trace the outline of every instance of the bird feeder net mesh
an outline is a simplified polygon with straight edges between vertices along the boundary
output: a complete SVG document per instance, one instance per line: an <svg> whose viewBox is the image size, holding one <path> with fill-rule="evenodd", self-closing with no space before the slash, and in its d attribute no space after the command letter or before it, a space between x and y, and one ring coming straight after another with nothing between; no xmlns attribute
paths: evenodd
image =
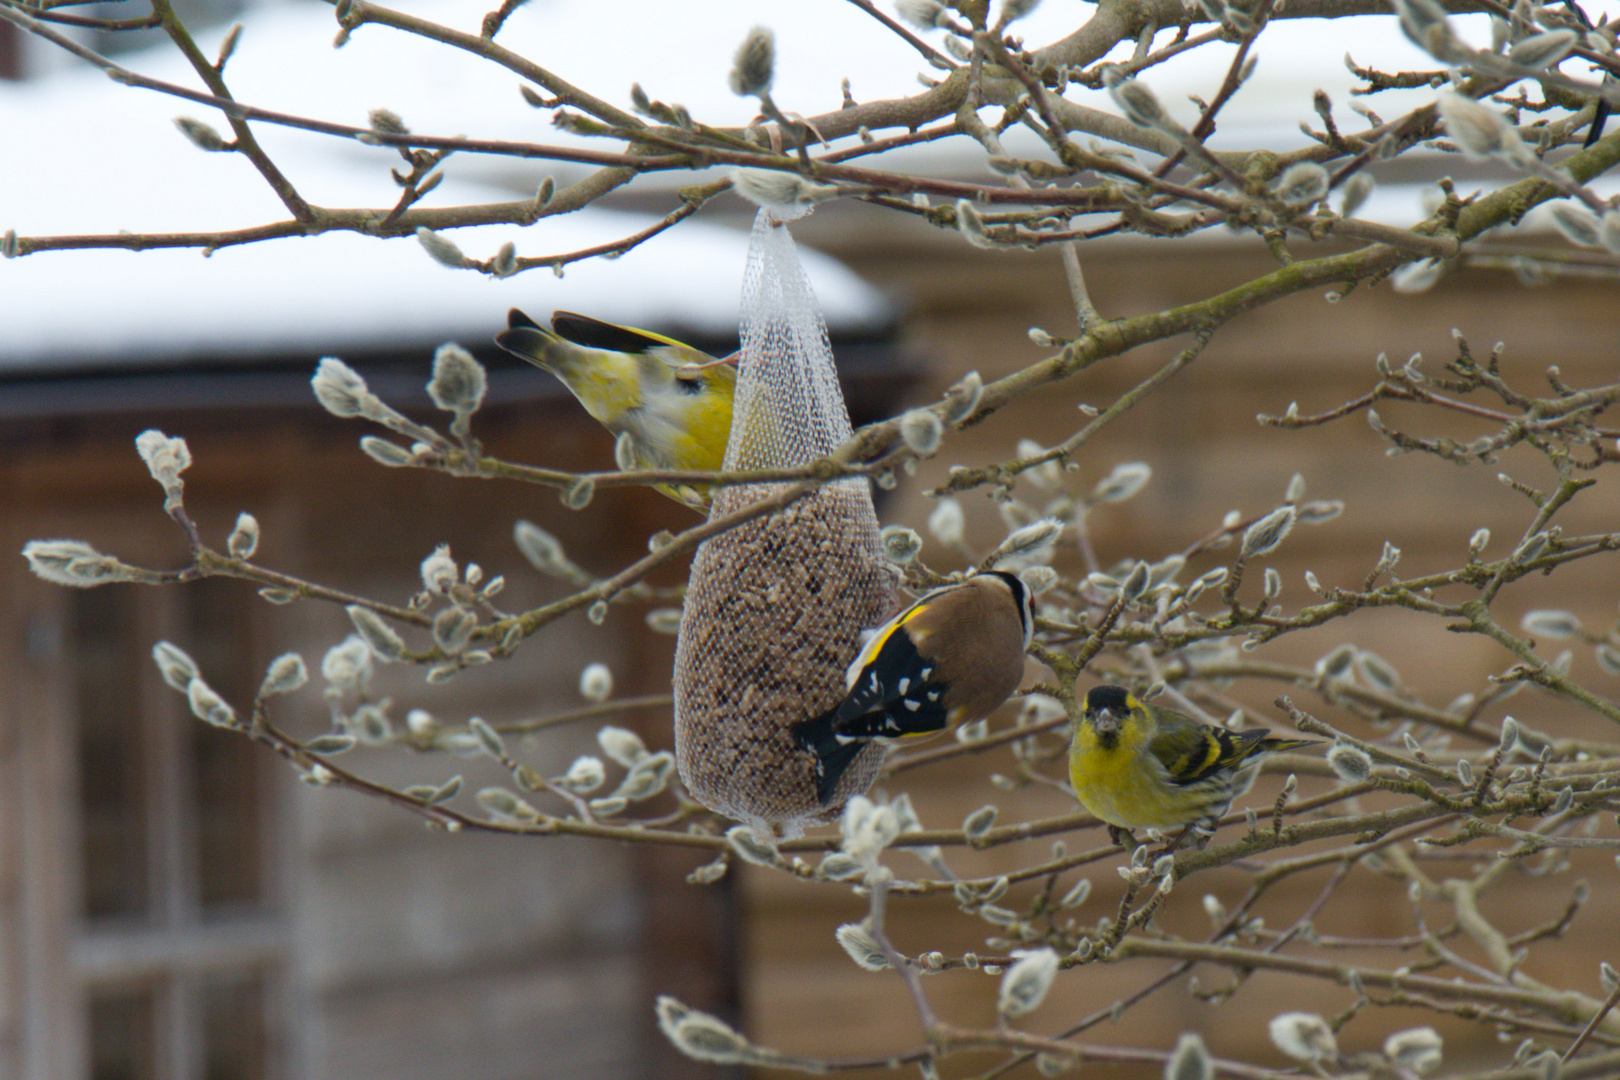
<svg viewBox="0 0 1620 1080"><path fill-rule="evenodd" d="M868 481L854 477L826 484L800 499L703 542L694 557L678 640L673 680L677 769L690 794L704 805L772 836L796 836L810 823L833 820L850 797L869 788L885 753L876 743L861 750L825 807L817 800L813 760L791 737L790 726L831 708L845 694L845 672L865 629L879 625L896 606L896 575L883 558ZM780 210L761 209L754 224L742 296L742 349L725 470L798 467L832 452L853 433L820 312ZM726 516L793 485L761 483L716 488L710 520Z"/></svg>

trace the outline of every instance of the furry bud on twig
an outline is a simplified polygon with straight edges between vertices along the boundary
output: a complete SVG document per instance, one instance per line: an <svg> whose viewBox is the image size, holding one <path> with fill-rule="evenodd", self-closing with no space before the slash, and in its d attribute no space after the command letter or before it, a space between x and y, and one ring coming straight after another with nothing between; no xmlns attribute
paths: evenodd
<svg viewBox="0 0 1620 1080"><path fill-rule="evenodd" d="M888 561L897 565L906 565L913 561L920 552L923 543L920 535L908 527L895 525L886 527L880 531L880 539L885 557Z"/></svg>
<svg viewBox="0 0 1620 1080"><path fill-rule="evenodd" d="M1306 206L1315 202L1327 194L1331 180L1326 169L1313 162L1299 162L1284 170L1276 182L1275 193L1280 200L1292 206Z"/></svg>
<svg viewBox="0 0 1620 1080"><path fill-rule="evenodd" d="M1396 269L1390 276L1389 280L1395 291L1404 294L1414 294L1424 292L1438 282L1443 275L1445 267L1443 262L1436 258L1428 258L1407 263ZM1373 410L1368 410L1370 424L1374 415Z"/></svg>
<svg viewBox="0 0 1620 1080"><path fill-rule="evenodd" d="M182 692L186 692L192 680L198 677L198 670L192 658L181 649L166 641L159 641L153 646L151 654L165 682L173 688Z"/></svg>
<svg viewBox="0 0 1620 1080"><path fill-rule="evenodd" d="M180 437L170 437L155 429L148 429L136 438L137 451L154 479L163 487L166 495L165 508L172 509L180 505L183 486L180 474L192 464L192 457L185 440Z"/></svg>
<svg viewBox="0 0 1620 1080"><path fill-rule="evenodd" d="M971 841L976 840L986 835L993 826L998 814L997 808L992 804L988 804L970 813L963 822L963 832L967 839Z"/></svg>
<svg viewBox="0 0 1620 1080"><path fill-rule="evenodd" d="M430 593L442 596L459 581L459 571L447 544L440 544L420 565L420 575L425 589Z"/></svg>
<svg viewBox="0 0 1620 1080"><path fill-rule="evenodd" d="M968 199L959 199L955 207L955 219L958 230L972 246L988 249L996 247L995 243L988 236L983 219L976 207Z"/></svg>
<svg viewBox="0 0 1620 1080"><path fill-rule="evenodd" d="M1137 79L1124 77L1117 67L1110 66L1103 70L1103 80L1111 96L1129 121L1140 127L1154 129L1166 128L1168 124L1163 108L1153 91Z"/></svg>
<svg viewBox="0 0 1620 1080"><path fill-rule="evenodd" d="M1213 1062L1201 1036L1194 1032L1184 1032L1180 1036L1166 1064L1164 1074L1165 1080L1213 1080L1214 1074Z"/></svg>
<svg viewBox="0 0 1620 1080"><path fill-rule="evenodd" d="M931 409L913 409L900 416L898 424L902 439L908 448L919 455L930 455L938 450L943 433L943 422Z"/></svg>
<svg viewBox="0 0 1620 1080"><path fill-rule="evenodd" d="M1466 157L1477 160L1499 157L1509 161L1523 161L1527 152L1517 132L1500 113L1467 96L1449 91L1438 96L1437 106L1447 133Z"/></svg>
<svg viewBox="0 0 1620 1080"><path fill-rule="evenodd" d="M433 619L431 630L435 643L446 655L457 655L465 650L477 625L476 615L464 608L452 606L443 609Z"/></svg>
<svg viewBox="0 0 1620 1080"><path fill-rule="evenodd" d="M965 519L961 505L957 500L948 498L940 501L928 518L927 527L936 540L945 545L950 546L960 544L964 536Z"/></svg>
<svg viewBox="0 0 1620 1080"><path fill-rule="evenodd" d="M458 269L468 266L471 262L456 244L441 234L425 227L418 227L415 233L417 240L428 254L436 261L449 268Z"/></svg>
<svg viewBox="0 0 1620 1080"><path fill-rule="evenodd" d="M43 580L62 586L85 588L117 582L141 580L141 573L135 568L124 564L115 557L101 553L87 543L74 540L37 540L26 543L22 551L31 572Z"/></svg>
<svg viewBox="0 0 1620 1080"><path fill-rule="evenodd" d="M459 419L470 415L480 407L487 388L487 378L484 368L462 347L452 342L439 347L435 354L432 377L427 386L428 393L438 408L455 414Z"/></svg>
<svg viewBox="0 0 1620 1080"><path fill-rule="evenodd" d="M346 610L354 627L374 655L385 661L395 661L403 659L406 648L401 637L381 617L368 608L356 604L347 606Z"/></svg>
<svg viewBox="0 0 1620 1080"><path fill-rule="evenodd" d="M564 578L574 578L582 572L566 555L560 543L552 534L525 520L519 520L514 527L514 541L519 550L535 569L552 576Z"/></svg>
<svg viewBox="0 0 1620 1080"><path fill-rule="evenodd" d="M235 145L225 140L210 124L188 117L177 117L174 121L176 126L196 148L209 152L229 152L235 149Z"/></svg>
<svg viewBox="0 0 1620 1080"><path fill-rule="evenodd" d="M499 760L504 759L506 755L504 743L500 735L485 721L476 716L469 719L468 726L483 751L490 756Z"/></svg>
<svg viewBox="0 0 1620 1080"><path fill-rule="evenodd" d="M1269 1025L1269 1034L1276 1047L1289 1056L1301 1061L1314 1061L1334 1057L1337 1053L1336 1040L1327 1022L1320 1015L1301 1012L1286 1012L1273 1018Z"/></svg>
<svg viewBox="0 0 1620 1080"><path fill-rule="evenodd" d="M330 648L323 657L321 667L322 677L334 688L342 690L352 689L359 690L363 689L371 677L373 668L372 663L373 654L365 641L357 635L352 635L343 642Z"/></svg>
<svg viewBox="0 0 1620 1080"><path fill-rule="evenodd" d="M308 670L301 656L297 653L289 652L278 657L270 664L259 691L260 698L293 692L308 682Z"/></svg>
<svg viewBox="0 0 1620 1080"><path fill-rule="evenodd" d="M1371 774L1372 768L1371 758L1358 748L1348 744L1339 743L1331 747L1326 756L1327 762L1337 776L1349 782L1358 782L1366 780Z"/></svg>
<svg viewBox="0 0 1620 1080"><path fill-rule="evenodd" d="M227 549L233 557L245 560L251 558L255 552L259 541L260 533L259 523L251 514L244 512L239 515L234 527L227 539Z"/></svg>
<svg viewBox="0 0 1620 1080"><path fill-rule="evenodd" d="M598 662L587 665L581 672L579 683L579 693L588 701L595 703L603 702L611 695L613 688L613 679L610 669L604 664Z"/></svg>
<svg viewBox="0 0 1620 1080"><path fill-rule="evenodd" d="M235 22L227 30L221 43L214 66L216 71L221 71L233 54L240 40L243 30L243 23Z"/></svg>
<svg viewBox="0 0 1620 1080"><path fill-rule="evenodd" d="M367 410L368 400L373 397L362 377L338 358L328 357L321 360L311 381L312 388L319 402L329 413L341 418L360 416Z"/></svg>
<svg viewBox="0 0 1620 1080"><path fill-rule="evenodd" d="M1547 211L1554 225L1568 240L1580 246L1595 247L1600 245L1600 219L1589 210L1571 199L1560 199L1547 204Z"/></svg>
<svg viewBox="0 0 1620 1080"><path fill-rule="evenodd" d="M1257 521L1244 532L1240 546L1240 558L1244 560L1267 554L1274 550L1291 531L1296 519L1296 508L1290 505L1285 505L1274 510Z"/></svg>
<svg viewBox="0 0 1620 1080"><path fill-rule="evenodd" d="M1148 465L1138 461L1116 465L1109 475L1099 482L1091 492L1092 502L1122 502L1138 494L1151 478L1153 469Z"/></svg>
<svg viewBox="0 0 1620 1080"><path fill-rule="evenodd" d="M948 393L947 403L944 419L949 424L956 424L965 419L977 409L983 390L983 380L977 371L969 371Z"/></svg>
<svg viewBox="0 0 1620 1080"><path fill-rule="evenodd" d="M1420 1027L1397 1032L1387 1037L1383 1045L1383 1052L1393 1063L1421 1075L1431 1072L1441 1064L1443 1043L1440 1035L1431 1027Z"/></svg>
<svg viewBox="0 0 1620 1080"><path fill-rule="evenodd" d="M1358 172L1345 183L1343 191L1343 201L1340 212L1343 217L1350 218L1365 204L1375 187L1375 179L1367 172Z"/></svg>
<svg viewBox="0 0 1620 1080"><path fill-rule="evenodd" d="M517 272L517 256L515 242L507 241L501 245L491 262L491 272L498 278L508 277Z"/></svg>
<svg viewBox="0 0 1620 1080"><path fill-rule="evenodd" d="M837 942L861 969L874 972L887 969L890 965L886 954L863 922L840 925L835 932Z"/></svg>
<svg viewBox="0 0 1620 1080"><path fill-rule="evenodd" d="M616 726L608 725L599 730L597 736L598 744L609 757L626 768L632 768L640 761L648 756L648 752L641 738L633 732Z"/></svg>
<svg viewBox="0 0 1620 1080"><path fill-rule="evenodd" d="M770 169L740 168L732 171L731 175L734 191L757 206L768 207L786 207L810 205L824 201L836 195L838 191L837 185L816 183L794 173Z"/></svg>
<svg viewBox="0 0 1620 1080"><path fill-rule="evenodd" d="M1603 214L1599 224L1599 242L1603 248L1611 254L1620 255L1620 209L1610 209Z"/></svg>
<svg viewBox="0 0 1620 1080"><path fill-rule="evenodd" d="M695 1060L718 1064L747 1064L758 1056L746 1038L713 1016L687 1007L668 995L657 998L656 1009L659 1028L679 1051Z"/></svg>
<svg viewBox="0 0 1620 1080"><path fill-rule="evenodd" d="M951 16L950 10L936 0L897 0L895 6L897 12L903 20L922 30L941 28L949 24Z"/></svg>
<svg viewBox="0 0 1620 1080"><path fill-rule="evenodd" d="M213 726L230 728L236 726L236 718L233 708L227 703L199 677L192 679L187 688L188 703L194 715Z"/></svg>
<svg viewBox="0 0 1620 1080"><path fill-rule="evenodd" d="M1521 628L1530 633L1557 639L1565 639L1573 637L1580 632L1581 626L1579 619L1573 614L1567 611L1554 609L1538 609L1526 613L1521 620Z"/></svg>
<svg viewBox="0 0 1620 1080"><path fill-rule="evenodd" d="M1053 518L1046 518L1012 531L986 561L986 565L992 566L1009 558L1038 559L1049 551L1063 529L1063 523Z"/></svg>
<svg viewBox="0 0 1620 1080"><path fill-rule="evenodd" d="M1038 596L1048 591L1056 585L1059 579L1058 573L1049 566L1038 565L1022 569L1018 575L1032 596Z"/></svg>
<svg viewBox="0 0 1620 1080"><path fill-rule="evenodd" d="M380 108L372 110L368 113L368 125L375 132L383 134L402 136L410 134L409 128L405 124L398 114L390 110Z"/></svg>
<svg viewBox="0 0 1620 1080"><path fill-rule="evenodd" d="M1511 62L1528 68L1539 69L1553 67L1564 59L1579 42L1579 35L1575 29L1561 28L1531 35L1514 44L1508 52L1508 58Z"/></svg>
<svg viewBox="0 0 1620 1080"><path fill-rule="evenodd" d="M588 793L597 789L605 781L605 770L602 762L594 756L584 755L577 758L564 776L559 779L559 783L570 790L579 793Z"/></svg>
<svg viewBox="0 0 1620 1080"><path fill-rule="evenodd" d="M769 29L757 26L750 30L735 54L733 67L729 77L729 84L734 93L740 96L757 96L769 92L773 79L774 57L774 36Z"/></svg>
<svg viewBox="0 0 1620 1080"><path fill-rule="evenodd" d="M363 436L360 441L360 448L373 460L382 465L389 467L403 467L413 464L414 458L410 451L387 439L375 436Z"/></svg>
<svg viewBox="0 0 1620 1080"><path fill-rule="evenodd" d="M1055 951L1048 947L1022 954L1018 960L1006 970L998 992L997 1009L1001 1016L1011 1018L1030 1012L1041 1004L1052 984L1059 966L1059 960Z"/></svg>

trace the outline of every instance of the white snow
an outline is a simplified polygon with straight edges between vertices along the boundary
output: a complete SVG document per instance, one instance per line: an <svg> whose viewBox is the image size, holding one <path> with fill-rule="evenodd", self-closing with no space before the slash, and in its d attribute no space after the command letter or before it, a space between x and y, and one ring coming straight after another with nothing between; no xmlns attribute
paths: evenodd
<svg viewBox="0 0 1620 1080"><path fill-rule="evenodd" d="M40 253L0 263L0 366L298 352L322 353L454 337L480 341L503 324L506 307L574 309L615 321L716 332L735 326L746 236L697 216L617 261L573 264L562 280L537 270L503 281L438 266L411 240L380 241L343 233L223 249L208 259L194 251ZM567 79L628 109L631 82L713 124L745 124L756 109L726 87L732 53L752 25L771 26L778 42L774 98L783 109L809 115L838 108L845 74L859 101L914 94L919 74L938 76L912 47L844 0L533 0L513 14L497 41ZM181 114L227 128L210 108L112 82L83 64L29 83L1 88L0 227L24 234L233 229L288 218L288 213L242 155L199 152L171 124ZM266 0L245 15L246 30L225 74L238 100L277 110L364 126L370 108L389 107L417 132L587 146L617 152L623 144L564 133L519 97L519 75L461 51L386 27L366 25L335 50L333 9L326 4ZM1433 67L1385 16L1336 21L1278 20L1261 37L1256 74L1224 110L1212 145L1225 149L1302 146L1301 121L1319 127L1310 92L1322 87L1334 98L1341 127L1355 129L1343 54L1386 70ZM306 199L328 206L390 205L398 192L387 172L400 161L392 150L259 123L254 131ZM624 236L654 219L592 209L532 226L461 229L448 234L472 256L484 258L511 239L522 256L560 253ZM566 184L589 169L461 154L447 162L447 180L424 205L504 200L529 194L542 174ZM1171 113L1189 124L1198 115L1187 95L1214 96L1236 46L1219 44L1194 50L1142 75ZM804 252L818 294L835 329L874 325L889 316L881 295L833 261ZM1018 27L1033 47L1068 33L1091 13L1075 0L1049 0ZM894 160L947 173L980 175L983 150L960 137ZM400 0L401 9L476 35L489 0ZM1419 186L1381 185L1364 214L1395 225L1418 219ZM202 88L176 50L162 46L118 59L144 74ZM677 206L673 186L692 182L691 173L640 176L631 186ZM1419 89L1368 99L1386 118L1434 96ZM1117 113L1107 94L1070 88L1071 98ZM1473 17L1458 20L1468 38L1483 42L1484 22ZM199 34L205 53L216 49L224 29Z"/></svg>

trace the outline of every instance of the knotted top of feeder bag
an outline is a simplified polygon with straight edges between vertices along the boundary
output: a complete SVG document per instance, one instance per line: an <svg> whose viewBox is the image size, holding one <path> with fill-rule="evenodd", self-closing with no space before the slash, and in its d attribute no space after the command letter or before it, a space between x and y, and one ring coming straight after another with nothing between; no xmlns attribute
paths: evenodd
<svg viewBox="0 0 1620 1080"><path fill-rule="evenodd" d="M709 539L695 554L679 635L674 674L676 764L687 790L702 804L773 836L798 836L805 824L834 819L850 797L868 789L882 761L884 748L871 743L853 760L826 807L818 803L813 758L792 739L790 726L824 712L844 697L846 668L858 650L861 631L878 625L896 608L896 575L883 558L867 480L856 477L827 484L781 510ZM725 470L781 468L805 464L831 452L852 434L822 317L779 209L767 207L756 216L742 294L742 354ZM784 485L773 483L717 488L710 517L721 517L780 490Z"/></svg>

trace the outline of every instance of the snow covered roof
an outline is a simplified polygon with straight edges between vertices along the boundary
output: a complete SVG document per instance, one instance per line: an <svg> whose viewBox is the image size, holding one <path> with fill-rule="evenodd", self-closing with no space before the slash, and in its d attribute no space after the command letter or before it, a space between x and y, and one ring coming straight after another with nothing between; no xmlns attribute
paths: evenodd
<svg viewBox="0 0 1620 1080"><path fill-rule="evenodd" d="M413 239L382 241L345 232L224 248L207 257L195 250L41 252L0 262L0 371L11 374L326 354L428 346L448 339L486 344L514 305L542 318L557 308L719 340L735 336L747 233L693 219L614 260L570 264L563 277L536 270L503 280L437 265ZM193 115L224 126L203 107L114 83L90 68L64 68L35 82L0 87L0 129L7 134L7 152L0 160L0 228L26 235L217 230L285 220L289 215L245 157L200 152L173 127L175 115ZM372 91L374 72L345 64L346 52L332 51L329 7L279 4L251 14L241 49L227 70L241 100L364 123L368 108L389 103L388 87L414 88L421 100L436 102L431 124L482 115L477 88L424 76L413 55L377 58L394 77ZM260 125L271 155L307 199L326 206L390 205L398 194L388 171L400 162L393 151ZM454 239L471 255L485 258L510 239L524 255L563 253L625 237L653 223L653 217L592 208L535 224L455 230ZM833 334L876 333L893 324L894 310L880 292L833 259L801 247L801 255ZM512 192L452 174L428 199L430 206L510 200ZM160 77L197 85L172 49L129 57L130 64ZM537 114L521 102L509 76L502 84L524 126L505 135L537 138ZM385 31L393 45L410 46L415 40Z"/></svg>
<svg viewBox="0 0 1620 1080"><path fill-rule="evenodd" d="M502 281L438 266L411 240L381 241L345 233L222 249L208 259L194 251L40 253L0 263L0 369L271 354L324 353L450 338L485 341L510 307L575 309L612 320L721 336L734 329L746 237L698 216L616 261L576 264L561 279L536 271ZM745 123L755 107L726 86L733 50L753 24L770 26L778 40L774 98L785 109L807 115L838 108L846 74L859 101L910 94L929 67L911 47L844 0L706 0L695 6L648 0L533 0L513 13L498 41L577 84L627 106L631 82L711 123ZM196 150L171 124L178 114L220 123L205 107L113 83L86 66L69 66L33 83L0 88L0 122L9 150L0 163L0 226L24 234L221 229L284 219L287 213L244 157ZM385 27L361 26L341 50L331 47L336 25L327 5L267 0L244 15L246 29L226 75L237 98L262 107L362 125L370 108L389 107L420 133L583 144L612 151L618 145L563 133L519 97L517 75L460 51ZM1351 80L1342 56L1389 70L1430 67L1388 16L1335 21L1279 20L1259 40L1257 72L1224 111L1212 146L1287 148L1305 143L1299 123L1317 124L1310 91L1325 88L1343 112ZM329 206L389 205L398 192L388 174L399 158L389 149L257 123L255 132L307 199ZM594 209L534 225L456 230L453 238L471 255L485 258L510 239L524 256L564 252L627 235L652 220ZM1172 113L1189 122L1197 113L1186 96L1213 97L1235 46L1218 43L1183 54L1143 76ZM893 318L881 295L837 263L804 253L834 331L878 327ZM447 161L447 180L424 205L510 199L513 191L488 185L513 176L512 163L463 154ZM1088 12L1071 0L1049 0L1017 27L1032 47L1068 33ZM457 0L397 0L401 9L475 34L488 6ZM1394 225L1420 217L1417 185L1381 187L1365 214ZM166 46L120 59L145 74L194 86L199 82L176 51ZM972 171L983 152L961 138L911 155L912 166ZM1433 97L1429 89L1380 95L1372 102L1386 117ZM675 203L669 188L691 174L652 174L631 185ZM1071 87L1074 99L1117 112L1108 97ZM538 163L564 183L579 170ZM205 52L217 47L222 28L200 35ZM1464 24L1469 38L1484 39L1483 25Z"/></svg>

